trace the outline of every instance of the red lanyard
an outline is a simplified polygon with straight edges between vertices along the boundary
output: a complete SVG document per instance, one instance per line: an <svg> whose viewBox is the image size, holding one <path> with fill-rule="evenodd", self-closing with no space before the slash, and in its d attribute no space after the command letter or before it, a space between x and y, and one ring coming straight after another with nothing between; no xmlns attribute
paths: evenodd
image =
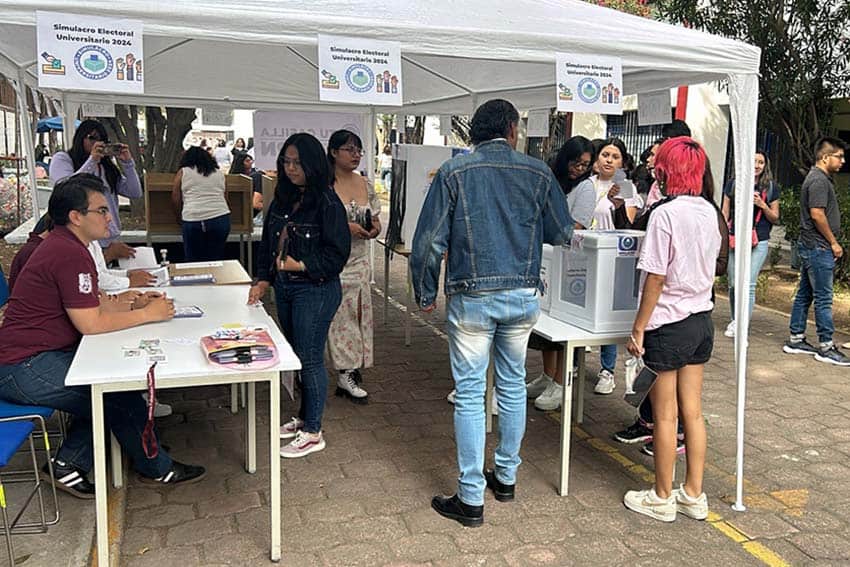
<svg viewBox="0 0 850 567"><path fill-rule="evenodd" d="M142 444L144 452L148 459L152 459L158 456L158 446L154 429L154 412L156 404L155 371L156 361L150 367L147 373L147 388L148 392L147 411L147 420L142 435Z"/></svg>

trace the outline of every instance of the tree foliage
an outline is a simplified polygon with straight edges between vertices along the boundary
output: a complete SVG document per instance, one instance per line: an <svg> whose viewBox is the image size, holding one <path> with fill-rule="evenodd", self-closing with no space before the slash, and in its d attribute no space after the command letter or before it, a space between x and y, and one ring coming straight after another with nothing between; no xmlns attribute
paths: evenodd
<svg viewBox="0 0 850 567"><path fill-rule="evenodd" d="M761 48L759 125L782 136L790 149L793 165L802 175L814 161L813 146L818 137L829 133L834 107L834 99L850 94L850 0L713 0L709 2L698 0L661 0L657 6L659 16L673 22L686 24L713 33L744 41Z"/></svg>
<svg viewBox="0 0 850 567"><path fill-rule="evenodd" d="M627 13L644 17L649 17L651 14L651 9L647 0L585 0L591 3L610 8Z"/></svg>

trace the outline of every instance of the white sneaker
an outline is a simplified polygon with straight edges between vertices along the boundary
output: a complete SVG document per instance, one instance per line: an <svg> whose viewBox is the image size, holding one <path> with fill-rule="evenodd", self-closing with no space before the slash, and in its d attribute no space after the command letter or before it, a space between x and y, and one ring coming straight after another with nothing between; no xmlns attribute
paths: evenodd
<svg viewBox="0 0 850 567"><path fill-rule="evenodd" d="M287 439L295 437L298 432L303 428L304 421L294 416L290 421L280 427L280 439Z"/></svg>
<svg viewBox="0 0 850 567"><path fill-rule="evenodd" d="M628 491L625 495L623 501L625 506L634 511L664 522L672 522L676 520L677 505L675 496L671 494L670 498L664 499L659 497L656 493L654 487L649 489L640 491Z"/></svg>
<svg viewBox="0 0 850 567"><path fill-rule="evenodd" d="M447 401L451 404L453 405L455 404L456 390L454 389L449 392L449 393L446 397Z"/></svg>
<svg viewBox="0 0 850 567"><path fill-rule="evenodd" d="M724 332L724 335L729 338L734 338L735 336L735 332L736 324L735 320L732 320L727 326Z"/></svg>
<svg viewBox="0 0 850 567"><path fill-rule="evenodd" d="M527 384L527 399L534 399L540 396L547 388L549 384L554 380L543 372L535 379Z"/></svg>
<svg viewBox="0 0 850 567"><path fill-rule="evenodd" d="M597 382L594 388L594 392L597 394L606 395L611 394L615 388L614 376L612 372L606 369L601 369L597 375Z"/></svg>
<svg viewBox="0 0 850 567"><path fill-rule="evenodd" d="M550 411L558 409L561 405L563 394L563 386L551 381L544 392L542 393L535 399L534 404L535 408L544 411Z"/></svg>
<svg viewBox="0 0 850 567"><path fill-rule="evenodd" d="M322 433L310 433L303 431L298 431L293 441L284 446L280 450L280 456L284 458L296 458L301 457L323 450L326 446Z"/></svg>
<svg viewBox="0 0 850 567"><path fill-rule="evenodd" d="M368 403L368 393L356 383L355 375L353 371L346 371L339 374L338 383L335 395L341 397L348 397L353 403L364 404Z"/></svg>
<svg viewBox="0 0 850 567"><path fill-rule="evenodd" d="M707 497L703 491L697 498L693 498L686 493L683 484L677 489L672 490L676 501L676 506L677 512L697 520L705 520L708 515L708 510Z"/></svg>

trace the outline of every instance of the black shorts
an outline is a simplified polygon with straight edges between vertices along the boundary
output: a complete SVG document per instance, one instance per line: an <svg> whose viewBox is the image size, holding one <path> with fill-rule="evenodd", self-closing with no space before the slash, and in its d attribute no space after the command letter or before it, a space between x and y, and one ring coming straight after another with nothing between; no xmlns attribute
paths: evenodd
<svg viewBox="0 0 850 567"><path fill-rule="evenodd" d="M704 364L709 360L713 349L714 337L714 325L711 318L711 311L693 314L681 321L665 325L645 333L644 338L644 362L650 368L658 372L676 370L688 365Z"/></svg>

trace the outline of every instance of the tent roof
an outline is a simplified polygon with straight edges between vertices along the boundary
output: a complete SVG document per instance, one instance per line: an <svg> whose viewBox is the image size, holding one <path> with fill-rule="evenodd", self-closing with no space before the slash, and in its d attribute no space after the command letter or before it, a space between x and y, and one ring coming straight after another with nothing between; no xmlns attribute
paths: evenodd
<svg viewBox="0 0 850 567"><path fill-rule="evenodd" d="M729 75L758 74L760 50L748 44L599 7L579 0L469 0L462 2L411 0L313 0L308 4L287 0L259 0L248 5L221 0L122 1L88 0L85 4L58 1L0 0L0 59L0 72L15 78L18 65L29 63L28 78L35 85L36 32L35 9L143 20L144 25L145 95L71 93L70 99L167 104L178 106L219 103L245 108L306 107L319 104L331 111L336 105L318 102L316 70L318 33L366 37L401 42L403 60L404 107L375 108L379 111L414 113L470 113L478 101L496 97L508 98L521 108L551 107L555 101L555 52L587 52L622 57L626 95L725 78Z"/></svg>

